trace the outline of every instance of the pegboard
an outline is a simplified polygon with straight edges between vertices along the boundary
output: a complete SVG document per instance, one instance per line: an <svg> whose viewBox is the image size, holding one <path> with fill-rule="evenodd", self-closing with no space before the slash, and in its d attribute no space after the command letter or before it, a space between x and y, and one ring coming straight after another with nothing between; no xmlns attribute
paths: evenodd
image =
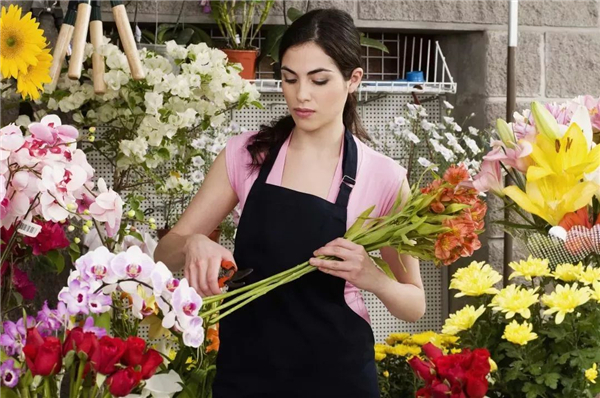
<svg viewBox="0 0 600 398"><path fill-rule="evenodd" d="M427 330L439 331L442 327L445 301L445 271L437 268L430 262L421 262L421 274L426 293L427 307L426 313L422 319L415 323L408 323L393 317L374 294L367 292L363 292L365 303L371 318L375 341L382 342L390 333L403 332L416 333ZM369 96L367 101L359 102L359 113L364 126L369 131L375 131L388 124L405 109L405 104L413 101L412 95L403 94L388 94L379 97ZM230 119L246 130L256 130L261 124L265 124L286 114L288 110L283 95L279 93L262 93L260 100L265 109L256 108L231 111ZM136 192L145 196L145 204L156 220L159 227L165 223L160 210L162 199L153 192L153 188L149 186L144 188L136 188ZM112 168L106 159L95 152L89 154L89 161L95 167L97 177L103 177L109 186L112 184ZM440 122L442 96L437 96L423 103L428 113L428 120L432 122ZM395 144L395 139L390 136L384 136L387 146L391 148L389 155L401 164L406 164L408 154ZM234 249L230 241L220 242L230 250ZM147 337L147 328L141 328L140 333L141 337ZM99 127L97 135L101 136L103 128ZM177 272L176 277L183 277L182 272Z"/></svg>

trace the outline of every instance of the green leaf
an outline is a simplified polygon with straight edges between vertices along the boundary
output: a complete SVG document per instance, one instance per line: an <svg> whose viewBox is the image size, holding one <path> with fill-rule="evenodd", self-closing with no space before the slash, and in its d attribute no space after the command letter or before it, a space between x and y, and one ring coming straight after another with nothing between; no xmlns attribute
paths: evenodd
<svg viewBox="0 0 600 398"><path fill-rule="evenodd" d="M179 32L176 38L176 43L182 45L186 45L190 43L192 37L195 33L195 31L189 27L186 27Z"/></svg>
<svg viewBox="0 0 600 398"><path fill-rule="evenodd" d="M106 333L110 333L111 323L111 313L109 312L104 312L106 313L98 314L92 314L92 316L94 320L94 326L103 328L108 332Z"/></svg>
<svg viewBox="0 0 600 398"><path fill-rule="evenodd" d="M381 258L373 256L370 256L373 261L381 268L388 277L395 281L397 281L397 280L388 263L386 262Z"/></svg>
<svg viewBox="0 0 600 398"><path fill-rule="evenodd" d="M252 105L259 109L265 109L263 105L258 101L252 101L251 104Z"/></svg>
<svg viewBox="0 0 600 398"><path fill-rule="evenodd" d="M4 398L19 398L19 395L13 389L3 386L2 386L0 390L1 391L0 395Z"/></svg>
<svg viewBox="0 0 600 398"><path fill-rule="evenodd" d="M385 53L390 53L386 45L374 39L368 38L364 36L361 36L360 41L362 46L367 47L369 47L377 49Z"/></svg>
<svg viewBox="0 0 600 398"><path fill-rule="evenodd" d="M208 33L207 33L202 29L196 26L189 26L193 31L194 29L194 35L192 39L192 43L194 44L198 44L202 42L206 43L209 47L213 47L213 43L212 39Z"/></svg>
<svg viewBox="0 0 600 398"><path fill-rule="evenodd" d="M56 250L52 250L48 252L47 251L46 255L55 266L56 267L56 271L57 273L61 273L64 268L65 264L65 262L64 258L62 254Z"/></svg>
<svg viewBox="0 0 600 398"><path fill-rule="evenodd" d="M237 108L239 110L243 108L246 104L249 98L249 92L245 92L240 95L240 96Z"/></svg>
<svg viewBox="0 0 600 398"><path fill-rule="evenodd" d="M141 221L143 221L145 217L145 213L140 210L136 210L135 212L135 216L136 220Z"/></svg>
<svg viewBox="0 0 600 398"><path fill-rule="evenodd" d="M274 26L268 30L268 35L265 41L264 54L272 58L274 62L279 62L279 51L281 40L287 28L286 26Z"/></svg>
<svg viewBox="0 0 600 398"><path fill-rule="evenodd" d="M136 231L130 231L129 234L130 235L136 238L142 242L144 242L144 240L141 234Z"/></svg>
<svg viewBox="0 0 600 398"><path fill-rule="evenodd" d="M168 149L164 147L161 147L157 152L158 156L163 159L165 160L169 160L171 156L170 157L170 153ZM138 205L139 207L139 202Z"/></svg>
<svg viewBox="0 0 600 398"><path fill-rule="evenodd" d="M296 8L292 7L291 7L288 9L287 16L293 23L295 21L303 15L305 14L300 10Z"/></svg>
<svg viewBox="0 0 600 398"><path fill-rule="evenodd" d="M369 208L359 215L355 222L354 223L347 231L345 235L345 237L351 240L353 236L359 232L364 224L365 221L370 218L370 216L375 207L375 205Z"/></svg>
<svg viewBox="0 0 600 398"><path fill-rule="evenodd" d="M552 389L557 389L558 385L558 381L560 380L561 376L560 374L556 373L547 373L545 374L544 375L544 384Z"/></svg>
<svg viewBox="0 0 600 398"><path fill-rule="evenodd" d="M72 365L74 361L76 354L75 350L71 349L71 350L67 352L66 356L64 358L64 368L68 370Z"/></svg>

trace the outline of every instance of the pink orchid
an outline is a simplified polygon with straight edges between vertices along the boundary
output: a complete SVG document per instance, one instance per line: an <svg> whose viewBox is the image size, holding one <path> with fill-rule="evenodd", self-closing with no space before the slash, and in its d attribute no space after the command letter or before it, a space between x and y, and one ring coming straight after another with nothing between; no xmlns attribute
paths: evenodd
<svg viewBox="0 0 600 398"><path fill-rule="evenodd" d="M137 246L132 246L124 252L118 254L110 261L111 268L115 275L120 279L135 279L139 281L146 282L150 281L150 277L155 267L155 263L151 257L141 251L141 249Z"/></svg>
<svg viewBox="0 0 600 398"><path fill-rule="evenodd" d="M473 185L476 190L480 192L486 192L490 191L499 196L504 196L502 192L503 187L501 167L499 161L487 160L487 159L482 162L480 171L474 178Z"/></svg>
<svg viewBox="0 0 600 398"><path fill-rule="evenodd" d="M40 196L40 200L41 214L46 220L51 221L59 222L66 219L69 215L69 213L66 209L66 205L64 201L60 196L56 197L47 192L43 192Z"/></svg>
<svg viewBox="0 0 600 398"><path fill-rule="evenodd" d="M8 158L12 152L17 150L22 147L25 142L22 132L20 128L14 124L11 124L0 129L0 160L4 160Z"/></svg>
<svg viewBox="0 0 600 398"><path fill-rule="evenodd" d="M106 247L102 246L98 248L90 251L78 259L75 264L76 269L80 272L80 277L84 282L89 283L93 281L99 281L107 283L116 283L118 279L117 275L112 270L110 263L114 259L115 255L109 251Z"/></svg>
<svg viewBox="0 0 600 398"><path fill-rule="evenodd" d="M11 194L7 195L2 201L1 205L4 209L1 211L4 215L1 221L1 226L7 228L13 224L17 219L22 217L26 215L30 205L30 201L28 197L23 193L16 191Z"/></svg>
<svg viewBox="0 0 600 398"><path fill-rule="evenodd" d="M527 168L533 163L529 156L532 152L533 148L530 142L526 140L519 140L519 141L514 148L507 148L504 144L499 141L492 142L493 150L484 157L484 160L495 161L499 161L508 166L514 168L523 173L526 172Z"/></svg>
<svg viewBox="0 0 600 398"><path fill-rule="evenodd" d="M73 127L68 125L62 125L59 117L55 115L47 115L38 123L33 123L28 126L29 130L32 134L33 137L50 145L54 145L64 143L74 142L77 138L79 134L77 130Z"/></svg>
<svg viewBox="0 0 600 398"><path fill-rule="evenodd" d="M190 287L188 281L184 278L180 282L173 294L172 304L173 310L164 316L162 323L163 327L169 329L177 323L177 327L183 329L193 318L197 317L198 313L202 306L202 299L198 294L193 287Z"/></svg>
<svg viewBox="0 0 600 398"><path fill-rule="evenodd" d="M105 182L101 177L98 181L98 186L100 193L96 198L95 202L90 205L89 210L93 218L106 224L105 228L108 236L111 237L115 235L119 228L122 216L123 208L123 201L119 195L114 191L112 189L108 190Z"/></svg>

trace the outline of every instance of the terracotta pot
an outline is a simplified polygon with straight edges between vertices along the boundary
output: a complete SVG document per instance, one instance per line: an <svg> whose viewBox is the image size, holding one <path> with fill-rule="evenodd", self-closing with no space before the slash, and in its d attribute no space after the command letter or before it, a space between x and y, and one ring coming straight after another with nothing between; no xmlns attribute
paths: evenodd
<svg viewBox="0 0 600 398"><path fill-rule="evenodd" d="M218 228L208 235L209 239L213 240L214 242L219 243L221 232L221 230L222 229ZM162 239L170 230L170 228L162 228L157 230L157 234L159 239Z"/></svg>
<svg viewBox="0 0 600 398"><path fill-rule="evenodd" d="M254 50L241 50L223 49L222 51L227 55L230 62L238 63L242 64L243 69L240 73L240 76L245 79L250 80L255 79L255 67L258 51Z"/></svg>

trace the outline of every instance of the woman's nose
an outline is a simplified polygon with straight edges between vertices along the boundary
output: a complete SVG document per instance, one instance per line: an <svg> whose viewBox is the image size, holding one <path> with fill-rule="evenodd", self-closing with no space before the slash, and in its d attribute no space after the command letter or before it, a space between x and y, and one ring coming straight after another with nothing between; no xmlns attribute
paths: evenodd
<svg viewBox="0 0 600 398"><path fill-rule="evenodd" d="M299 102L305 102L310 100L310 89L308 83L304 82L299 82L297 87L298 87L296 95Z"/></svg>

